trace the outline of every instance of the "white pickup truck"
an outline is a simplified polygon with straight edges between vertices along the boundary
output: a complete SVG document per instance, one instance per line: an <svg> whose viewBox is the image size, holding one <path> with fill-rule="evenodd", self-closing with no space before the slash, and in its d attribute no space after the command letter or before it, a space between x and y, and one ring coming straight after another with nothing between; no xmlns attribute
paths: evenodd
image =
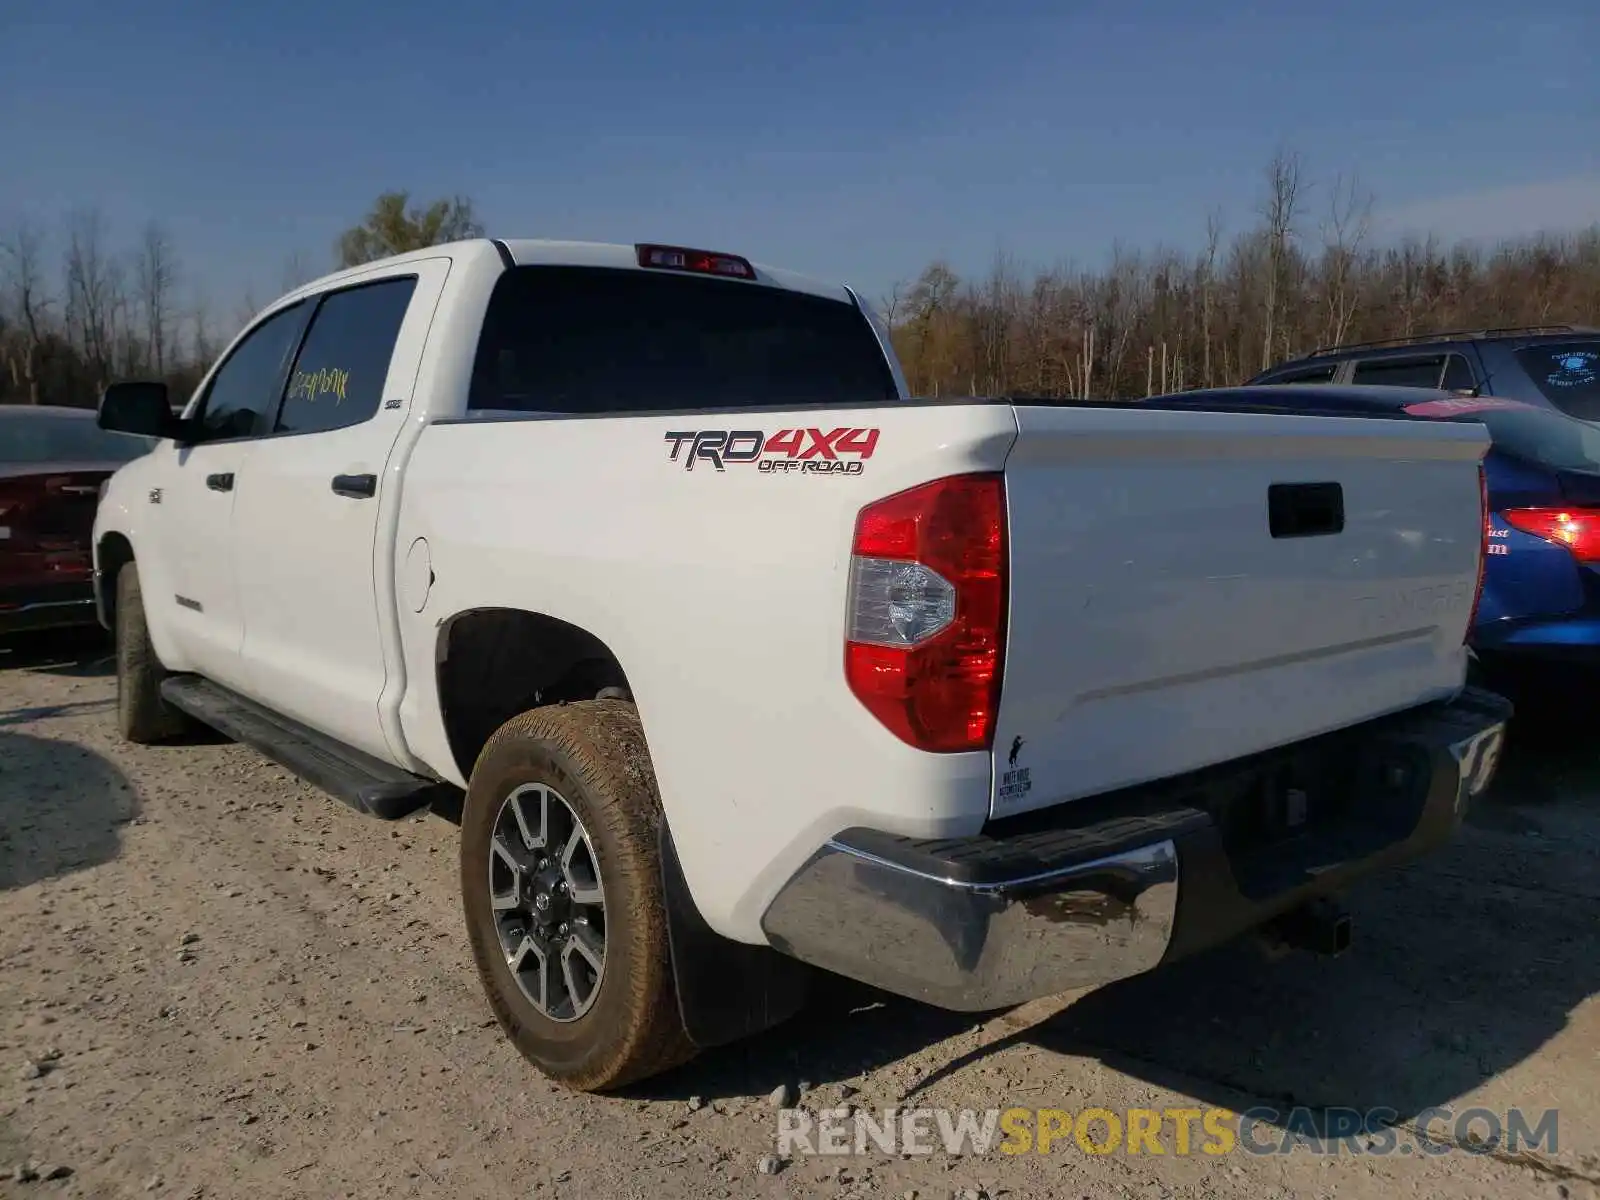
<svg viewBox="0 0 1600 1200"><path fill-rule="evenodd" d="M1252 930L1324 951L1342 949L1349 927L1334 898L1351 880L1439 845L1492 774L1510 706L1465 684L1467 632L1483 565L1482 427L1395 419L1251 413L1225 390L1120 406L911 399L885 330L853 292L722 254L681 248L484 239L436 247L327 276L281 298L249 323L176 417L161 384L114 384L100 402L102 427L162 439L107 482L93 532L99 616L116 633L120 732L143 744L177 736L195 719L260 750L361 812L392 820L434 804L461 803L460 879L466 922L484 988L509 1038L542 1071L576 1089L611 1090L790 1016L817 968L952 1009L978 1012L1133 975Z"/></svg>

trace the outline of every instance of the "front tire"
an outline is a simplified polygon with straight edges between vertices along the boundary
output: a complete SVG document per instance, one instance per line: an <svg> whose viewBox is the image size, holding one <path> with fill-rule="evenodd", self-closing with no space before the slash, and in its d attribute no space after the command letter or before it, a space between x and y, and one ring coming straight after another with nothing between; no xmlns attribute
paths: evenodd
<svg viewBox="0 0 1600 1200"><path fill-rule="evenodd" d="M606 699L536 708L509 720L489 738L472 771L462 816L461 883L467 928L479 976L501 1026L520 1053L550 1078L579 1091L608 1092L672 1068L694 1056L677 1007L658 852L661 810L648 752L634 706L624 700Z"/></svg>
<svg viewBox="0 0 1600 1200"><path fill-rule="evenodd" d="M117 672L117 711L119 732L124 739L139 744L154 744L180 736L189 729L189 722L182 713L165 702L160 695L160 684L167 675L150 641L135 562L128 562L121 567L116 582L115 640Z"/></svg>

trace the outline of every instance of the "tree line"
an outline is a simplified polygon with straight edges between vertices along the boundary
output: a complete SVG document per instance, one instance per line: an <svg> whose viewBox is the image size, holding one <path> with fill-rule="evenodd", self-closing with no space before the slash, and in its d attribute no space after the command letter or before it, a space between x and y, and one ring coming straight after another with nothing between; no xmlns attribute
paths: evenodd
<svg viewBox="0 0 1600 1200"><path fill-rule="evenodd" d="M0 230L0 403L47 404L93 407L106 384L117 379L165 379L176 397L187 397L226 344L261 306L250 291L226 317L216 314L190 285L171 237L159 221L145 225L130 245L115 245L103 213L89 208L69 215L56 227L24 219ZM351 266L392 254L483 234L470 200L457 196L416 207L404 191L381 194L362 222L338 236L329 269ZM278 294L320 275L298 254L284 262Z"/></svg>
<svg viewBox="0 0 1600 1200"><path fill-rule="evenodd" d="M1087 269L1065 266L1028 272L1003 254L982 277L962 279L946 264L936 261L912 282L895 287L883 304L914 393L972 394L1115 399L1239 383L1275 363L1334 344L1439 331L1553 324L1600 324L1600 223L1577 233L1508 240L1488 246L1421 236L1380 245L1373 237L1373 198L1352 178L1310 181L1298 156L1283 153L1267 167L1257 209L1241 230L1227 237L1221 214L1212 214L1199 252L1113 248L1105 266Z"/></svg>
<svg viewBox="0 0 1600 1200"><path fill-rule="evenodd" d="M1313 181L1296 155L1284 153L1267 165L1256 210L1231 234L1221 213L1211 214L1202 248L1188 252L1114 245L1101 266L1031 268L1000 254L985 274L965 279L939 260L879 300L915 394L1119 398L1237 383L1276 362L1324 345L1437 330L1600 322L1600 223L1582 232L1511 240L1487 246L1428 237L1381 242L1373 234L1374 199L1352 178ZM100 213L70 215L57 230L22 221L0 232L0 402L90 405L112 378L166 378L177 396L186 396L237 328L259 307L249 294L227 321L190 291L173 241L159 224L146 225L131 246L115 247ZM346 266L483 232L468 198L454 197L416 207L405 192L387 192L333 247L332 266ZM316 275L298 255L284 266L282 291Z"/></svg>

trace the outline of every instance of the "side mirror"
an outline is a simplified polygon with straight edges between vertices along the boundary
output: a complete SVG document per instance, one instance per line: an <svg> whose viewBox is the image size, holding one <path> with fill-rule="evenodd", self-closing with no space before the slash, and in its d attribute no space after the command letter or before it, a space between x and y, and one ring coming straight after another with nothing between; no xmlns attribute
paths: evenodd
<svg viewBox="0 0 1600 1200"><path fill-rule="evenodd" d="M115 383L105 389L98 408L97 425L107 431L159 438L173 437L179 424L171 405L166 384L161 382L132 381Z"/></svg>

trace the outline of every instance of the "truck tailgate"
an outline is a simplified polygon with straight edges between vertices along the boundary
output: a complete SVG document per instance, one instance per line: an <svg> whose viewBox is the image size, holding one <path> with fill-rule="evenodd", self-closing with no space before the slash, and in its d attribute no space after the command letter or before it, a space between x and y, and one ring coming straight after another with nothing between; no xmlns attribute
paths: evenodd
<svg viewBox="0 0 1600 1200"><path fill-rule="evenodd" d="M1489 439L1477 424L1181 410L1017 407L1019 436L1006 463L1010 556L1009 630L995 748L993 814L1006 815L1180 773L1293 742L1450 694L1463 683L1465 637L1475 593L1483 540L1479 467Z"/></svg>

